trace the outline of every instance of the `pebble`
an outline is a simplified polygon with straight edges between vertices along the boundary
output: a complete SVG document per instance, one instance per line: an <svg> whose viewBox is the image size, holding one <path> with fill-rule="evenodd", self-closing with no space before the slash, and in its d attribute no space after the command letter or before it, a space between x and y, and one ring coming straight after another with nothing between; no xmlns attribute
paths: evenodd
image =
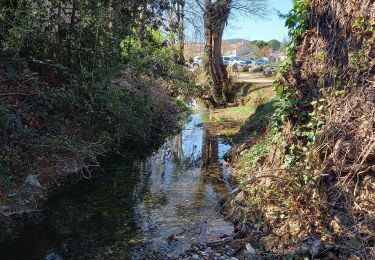
<svg viewBox="0 0 375 260"><path fill-rule="evenodd" d="M191 257L194 259L199 259L199 256L195 254Z"/></svg>
<svg viewBox="0 0 375 260"><path fill-rule="evenodd" d="M256 252L254 248L252 247L250 243L248 243L245 245L247 253L250 254L255 254Z"/></svg>
<svg viewBox="0 0 375 260"><path fill-rule="evenodd" d="M25 181L25 183L29 185L30 186L36 187L40 188L41 186L41 185L36 175L28 175Z"/></svg>
<svg viewBox="0 0 375 260"><path fill-rule="evenodd" d="M1 205L0 208L0 210L5 211L9 210L11 208L8 206Z"/></svg>
<svg viewBox="0 0 375 260"><path fill-rule="evenodd" d="M7 193L9 194L6 194L10 197L15 197L17 195L17 191L13 190Z"/></svg>

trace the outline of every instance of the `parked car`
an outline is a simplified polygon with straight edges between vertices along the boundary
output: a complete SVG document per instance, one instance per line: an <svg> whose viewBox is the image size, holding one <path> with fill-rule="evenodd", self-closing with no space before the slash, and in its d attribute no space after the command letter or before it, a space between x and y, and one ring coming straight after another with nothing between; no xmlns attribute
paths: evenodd
<svg viewBox="0 0 375 260"><path fill-rule="evenodd" d="M270 64L270 61L262 59L257 60L255 61L257 65L263 65Z"/></svg>
<svg viewBox="0 0 375 260"><path fill-rule="evenodd" d="M224 66L227 67L229 65L230 61L230 58L232 58L228 56L224 56L222 57Z"/></svg>
<svg viewBox="0 0 375 260"><path fill-rule="evenodd" d="M250 59L248 60L238 56L233 56L235 57L231 57L231 61L234 62L242 62L249 66L250 64L251 66L253 62L254 61Z"/></svg>
<svg viewBox="0 0 375 260"><path fill-rule="evenodd" d="M230 66L232 66L235 71L239 71L240 72L244 71L248 69L248 65L252 63L240 57L234 56L231 57L228 57L228 62Z"/></svg>
<svg viewBox="0 0 375 260"><path fill-rule="evenodd" d="M252 61L248 61L240 57L232 56L224 56L222 57L223 61L223 65L226 67L230 65L234 67L233 68L239 71L244 71L248 69L248 65L252 63ZM201 56L195 56L193 60L192 67L195 69L200 67L203 65L202 58Z"/></svg>
<svg viewBox="0 0 375 260"><path fill-rule="evenodd" d="M202 64L202 58L201 56L198 56L194 57L192 66L195 70L196 69L202 66L203 62Z"/></svg>

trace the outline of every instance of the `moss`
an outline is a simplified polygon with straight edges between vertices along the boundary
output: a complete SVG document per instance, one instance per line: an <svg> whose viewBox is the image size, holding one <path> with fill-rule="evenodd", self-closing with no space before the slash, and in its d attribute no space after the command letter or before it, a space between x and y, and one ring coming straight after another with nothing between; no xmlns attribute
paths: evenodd
<svg viewBox="0 0 375 260"><path fill-rule="evenodd" d="M189 105L186 103L184 99L180 98L175 98L174 101L175 105L183 111L189 111L190 109Z"/></svg>

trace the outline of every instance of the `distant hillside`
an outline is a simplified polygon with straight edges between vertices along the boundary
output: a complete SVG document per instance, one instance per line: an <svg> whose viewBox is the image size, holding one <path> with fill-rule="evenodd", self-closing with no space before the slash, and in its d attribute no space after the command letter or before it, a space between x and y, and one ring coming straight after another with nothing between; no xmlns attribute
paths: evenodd
<svg viewBox="0 0 375 260"><path fill-rule="evenodd" d="M233 38L235 39L229 39L223 40L229 43L230 44L236 44L240 42L249 43L250 43L250 41L245 39L237 38Z"/></svg>

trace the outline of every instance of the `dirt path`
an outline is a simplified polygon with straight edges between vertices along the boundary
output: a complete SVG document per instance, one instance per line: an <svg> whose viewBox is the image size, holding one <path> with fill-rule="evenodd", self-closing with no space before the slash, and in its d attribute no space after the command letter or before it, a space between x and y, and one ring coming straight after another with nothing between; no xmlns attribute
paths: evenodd
<svg viewBox="0 0 375 260"><path fill-rule="evenodd" d="M268 77L264 76L261 72L254 73L248 72L242 72L238 74L237 81L242 82L249 82L259 84L267 84L271 85L275 80L276 79L272 77Z"/></svg>
<svg viewBox="0 0 375 260"><path fill-rule="evenodd" d="M263 120L270 117L272 112L272 99L275 94L272 84L275 79L270 77L266 77L261 73L256 73L242 72L237 75L236 82L247 82L252 83L241 95L235 94L236 98L228 107L213 109L209 118L205 118L205 122L208 130L212 136L218 135L227 138L232 143L238 138L243 135L246 135L248 130L252 132L263 132L264 128L263 124L267 124ZM236 91L244 91L239 89ZM262 107L259 110L258 107Z"/></svg>

